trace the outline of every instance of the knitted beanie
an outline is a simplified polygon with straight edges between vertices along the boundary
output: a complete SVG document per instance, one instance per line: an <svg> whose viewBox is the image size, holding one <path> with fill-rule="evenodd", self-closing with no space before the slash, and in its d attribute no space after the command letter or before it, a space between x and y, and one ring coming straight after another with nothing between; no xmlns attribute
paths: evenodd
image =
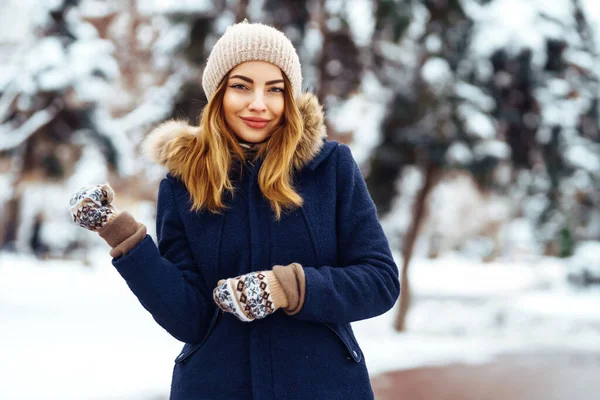
<svg viewBox="0 0 600 400"><path fill-rule="evenodd" d="M286 75L292 84L292 92L295 98L300 94L302 81L301 68L299 58L291 41L280 31L272 27L259 23L249 23L245 21L229 26L226 31L213 48L208 58L203 74L202 84L208 100L212 97L221 81L235 66L248 61L265 61L277 65Z"/></svg>

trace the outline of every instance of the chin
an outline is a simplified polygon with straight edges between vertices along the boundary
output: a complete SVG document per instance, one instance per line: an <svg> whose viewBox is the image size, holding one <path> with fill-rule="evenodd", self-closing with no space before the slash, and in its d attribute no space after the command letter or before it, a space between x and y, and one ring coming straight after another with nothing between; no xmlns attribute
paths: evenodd
<svg viewBox="0 0 600 400"><path fill-rule="evenodd" d="M240 134L236 134L237 137L242 140L246 142L253 143L258 143L263 141L267 139L268 135L267 133L259 132L254 132L240 131Z"/></svg>

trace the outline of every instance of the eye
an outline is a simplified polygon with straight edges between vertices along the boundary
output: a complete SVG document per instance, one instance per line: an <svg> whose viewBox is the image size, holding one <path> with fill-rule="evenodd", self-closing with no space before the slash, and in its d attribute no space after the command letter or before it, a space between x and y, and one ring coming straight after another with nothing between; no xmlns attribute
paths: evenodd
<svg viewBox="0 0 600 400"><path fill-rule="evenodd" d="M241 84L234 84L230 86L231 88L238 89L247 89L245 85Z"/></svg>
<svg viewBox="0 0 600 400"><path fill-rule="evenodd" d="M283 93L284 92L284 88L276 87L274 87L269 90L272 91L279 93Z"/></svg>

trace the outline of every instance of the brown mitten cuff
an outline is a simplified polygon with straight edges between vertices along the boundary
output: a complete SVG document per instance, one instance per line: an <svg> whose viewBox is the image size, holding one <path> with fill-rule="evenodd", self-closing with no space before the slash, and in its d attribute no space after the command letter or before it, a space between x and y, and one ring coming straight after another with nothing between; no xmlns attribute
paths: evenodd
<svg viewBox="0 0 600 400"><path fill-rule="evenodd" d="M277 265L273 267L273 273L277 280L287 299L288 307L282 307L284 311L289 315L297 314L302 308L305 300L306 284L304 271L301 265L297 263L293 263L286 266Z"/></svg>
<svg viewBox="0 0 600 400"><path fill-rule="evenodd" d="M136 221L134 217L127 211L113 213L111 217L106 225L97 232L111 247L110 255L114 258L120 257L135 247L146 235L146 226Z"/></svg>
<svg viewBox="0 0 600 400"><path fill-rule="evenodd" d="M276 307L284 309L289 306L288 299L284 290L279 281L272 271L263 271L262 273L266 276L270 292L271 299Z"/></svg>

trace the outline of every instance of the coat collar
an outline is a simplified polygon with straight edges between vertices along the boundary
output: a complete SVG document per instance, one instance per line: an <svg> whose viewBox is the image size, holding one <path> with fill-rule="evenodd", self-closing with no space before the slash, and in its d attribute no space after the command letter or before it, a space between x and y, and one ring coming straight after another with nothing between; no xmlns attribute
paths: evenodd
<svg viewBox="0 0 600 400"><path fill-rule="evenodd" d="M152 161L167 168L171 174L176 175L181 171L182 164L177 161L188 157L180 157L188 149L194 148L191 145L201 133L199 127L193 126L182 120L170 120L160 124L149 133L142 143L142 152ZM315 95L311 93L304 93L297 99L297 104L304 123L304 131L296 150L293 161L294 170L300 170L316 159L325 143L326 131L322 106Z"/></svg>

